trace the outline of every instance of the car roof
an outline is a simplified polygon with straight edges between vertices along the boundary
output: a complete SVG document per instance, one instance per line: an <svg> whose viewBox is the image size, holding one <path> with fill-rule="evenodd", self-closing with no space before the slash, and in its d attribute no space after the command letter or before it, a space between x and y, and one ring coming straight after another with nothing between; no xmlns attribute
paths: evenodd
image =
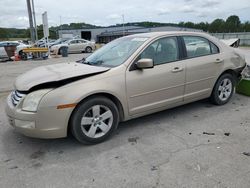
<svg viewBox="0 0 250 188"><path fill-rule="evenodd" d="M156 32L142 33L131 35L128 36L143 37L152 38L164 36L169 35L188 35L207 36L205 37L210 36L204 32L197 32L181 31L167 31L163 32Z"/></svg>

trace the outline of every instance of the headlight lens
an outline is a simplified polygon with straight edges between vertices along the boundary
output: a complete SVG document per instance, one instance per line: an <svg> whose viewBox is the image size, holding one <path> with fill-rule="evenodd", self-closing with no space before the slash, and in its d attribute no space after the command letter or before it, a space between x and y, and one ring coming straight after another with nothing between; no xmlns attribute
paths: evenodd
<svg viewBox="0 0 250 188"><path fill-rule="evenodd" d="M23 110L25 111L36 112L40 101L45 94L52 90L53 89L45 89L41 90L35 91L31 93L26 96L23 102L22 109Z"/></svg>

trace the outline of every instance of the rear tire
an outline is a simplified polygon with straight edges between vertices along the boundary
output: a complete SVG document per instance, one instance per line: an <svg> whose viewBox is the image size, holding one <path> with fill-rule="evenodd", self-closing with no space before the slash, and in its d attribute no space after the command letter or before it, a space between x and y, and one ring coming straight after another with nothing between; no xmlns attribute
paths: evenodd
<svg viewBox="0 0 250 188"><path fill-rule="evenodd" d="M92 52L92 48L90 47L86 47L85 52L87 53L91 53Z"/></svg>
<svg viewBox="0 0 250 188"><path fill-rule="evenodd" d="M70 120L70 125L71 131L74 137L80 142L86 144L96 144L102 142L110 137L116 129L118 125L119 121L119 114L118 110L116 106L110 99L103 97L94 97L88 99L78 106L74 111Z"/></svg>
<svg viewBox="0 0 250 188"><path fill-rule="evenodd" d="M61 55L62 54L62 50L63 49L59 48L58 53L58 55Z"/></svg>
<svg viewBox="0 0 250 188"><path fill-rule="evenodd" d="M234 92L235 84L235 80L232 74L226 73L225 73L218 79L213 89L212 93L210 97L210 99L213 104L220 105L226 104L231 98Z"/></svg>

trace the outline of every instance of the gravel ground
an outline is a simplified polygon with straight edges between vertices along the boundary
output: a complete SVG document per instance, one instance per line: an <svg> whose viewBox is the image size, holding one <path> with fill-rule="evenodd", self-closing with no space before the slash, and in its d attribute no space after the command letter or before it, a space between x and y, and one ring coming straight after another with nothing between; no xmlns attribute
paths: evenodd
<svg viewBox="0 0 250 188"><path fill-rule="evenodd" d="M12 83L16 76L25 71L36 66L80 59L84 55L80 54L64 58L53 59L44 61L24 62L0 64L1 77L0 82L1 91L0 96L0 187L5 188L9 187L24 188L28 187L55 188L70 187L74 188L81 187L105 187L109 188L128 187L149 188L162 187L175 187L196 188L215 187L250 188L250 101L248 97L236 94L229 103L223 106L215 106L204 100L126 122L120 125L116 134L109 140L103 143L91 146L81 145L71 137L62 139L46 140L34 139L23 136L15 131L8 123L4 111L5 102L7 93L3 92L12 88Z"/></svg>
<svg viewBox="0 0 250 188"><path fill-rule="evenodd" d="M109 188L126 187L185 187L194 188L217 187L250 188L250 156L244 155L250 152L250 101L247 96L235 95L229 104L222 106L214 106L205 100L183 106L126 122L120 125L116 135L106 142L97 145L89 146L81 145L72 138L49 140L32 139L15 132L8 124L4 111L5 95L0 96L0 187L14 187L18 188L35 187L59 187L105 187Z"/></svg>

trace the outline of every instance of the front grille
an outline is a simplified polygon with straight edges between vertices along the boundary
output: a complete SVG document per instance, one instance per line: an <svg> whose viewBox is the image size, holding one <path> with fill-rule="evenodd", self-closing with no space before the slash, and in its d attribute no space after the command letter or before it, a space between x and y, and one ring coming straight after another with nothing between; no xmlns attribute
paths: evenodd
<svg viewBox="0 0 250 188"><path fill-rule="evenodd" d="M19 92L15 90L15 91L12 92L11 97L12 102L15 107L25 95L25 94Z"/></svg>

